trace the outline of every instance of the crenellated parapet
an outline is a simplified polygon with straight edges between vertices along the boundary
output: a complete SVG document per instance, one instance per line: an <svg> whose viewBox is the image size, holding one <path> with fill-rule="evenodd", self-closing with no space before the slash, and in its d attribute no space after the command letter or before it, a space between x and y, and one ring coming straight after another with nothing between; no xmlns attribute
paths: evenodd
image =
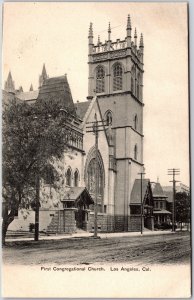
<svg viewBox="0 0 194 300"><path fill-rule="evenodd" d="M101 42L100 36L98 35L96 44L94 41L93 26L90 22L88 41L88 47L89 51L88 58L89 69L88 86L88 99L91 99L97 93L100 97L104 94L129 93L130 93L134 96L136 100L142 103L143 101L143 74L144 62L143 64L144 49L143 34L139 35L136 28L132 28L130 15L128 15L126 27L126 37L123 39L112 40L111 35L112 31L110 23L108 25L107 36L107 40Z"/></svg>
<svg viewBox="0 0 194 300"><path fill-rule="evenodd" d="M128 16L126 32L126 37L124 40L116 39L116 41L112 41L111 38L111 27L109 22L108 29L108 39L103 42L100 41L100 36L98 36L98 40L96 44L93 41L93 30L92 23L90 23L89 34L88 39L89 37L89 58L90 56L89 62L94 62L103 60L119 58L119 57L123 58L130 55L133 59L137 61L141 64L143 64L143 53L144 49L143 40L143 35L141 34L139 42L139 46L137 45L138 41L138 37L136 29L135 29L134 33L134 37L133 41L131 37L132 33L132 29L130 16Z"/></svg>

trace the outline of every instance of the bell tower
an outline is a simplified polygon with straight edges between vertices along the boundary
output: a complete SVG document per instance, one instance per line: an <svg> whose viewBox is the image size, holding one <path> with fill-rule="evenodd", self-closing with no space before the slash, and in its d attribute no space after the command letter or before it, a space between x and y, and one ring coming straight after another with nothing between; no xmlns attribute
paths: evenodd
<svg viewBox="0 0 194 300"><path fill-rule="evenodd" d="M143 84L144 62L143 64L144 48L143 35L141 34L139 40L136 28L132 30L130 15L128 15L126 27L126 37L122 40L111 41L111 27L110 22L108 25L107 40L101 43L99 35L95 45L94 40L92 22L90 25L88 39L88 63L89 67L88 90L88 101L96 95L103 117L106 121L107 116L111 114L112 128L111 128L114 138L114 157L116 164L115 181L114 206L115 230L122 230L127 231L130 220L130 211L129 207L132 187L136 178L139 178L139 172L143 171Z"/></svg>

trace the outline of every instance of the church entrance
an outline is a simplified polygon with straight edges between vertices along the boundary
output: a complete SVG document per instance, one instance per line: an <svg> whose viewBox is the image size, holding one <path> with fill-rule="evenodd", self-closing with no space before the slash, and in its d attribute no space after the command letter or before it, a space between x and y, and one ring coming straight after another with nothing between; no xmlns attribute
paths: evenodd
<svg viewBox="0 0 194 300"><path fill-rule="evenodd" d="M84 230L88 230L88 218L90 210L90 206L94 204L94 202L92 198L87 189L88 188L82 187L71 187L67 189L65 194L64 195L64 199L62 200L64 209L65 211L69 211L64 221L66 225L65 224L66 227L73 223L78 228Z"/></svg>
<svg viewBox="0 0 194 300"><path fill-rule="evenodd" d="M85 226L85 225L87 221L87 212L81 207L79 207L77 211L75 213L76 227L80 229L84 229L82 230L86 229Z"/></svg>

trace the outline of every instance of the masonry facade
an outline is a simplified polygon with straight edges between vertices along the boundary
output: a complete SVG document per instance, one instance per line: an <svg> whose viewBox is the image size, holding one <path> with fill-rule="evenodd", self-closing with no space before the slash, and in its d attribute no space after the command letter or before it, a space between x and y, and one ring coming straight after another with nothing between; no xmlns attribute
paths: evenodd
<svg viewBox="0 0 194 300"><path fill-rule="evenodd" d="M10 72L5 85L5 98L13 94L19 101L27 101L31 106L37 101L46 100L49 96L58 101L62 101L64 108L70 108L74 113L74 117L70 125L72 138L60 167L63 175L60 195L56 195L49 199L49 205L42 204L40 214L40 230L55 232L74 232L79 229L93 231L94 227L94 199L95 191L97 187L98 229L102 231L140 231L141 211L138 207L143 206L143 225L149 229L153 230L153 202L149 179L138 180L144 168L143 159L143 76L144 70L143 58L144 52L143 35L138 42L136 28L132 40L132 29L130 17L128 15L126 33L126 38L122 40L111 41L111 25L108 26L108 40L102 43L99 37L96 46L93 41L93 27L90 23L88 39L88 64L89 68L88 85L88 93L86 101L74 103L66 75L58 77L49 78L44 64L39 81L39 91L33 91L32 84L29 92L23 92L22 87L17 91ZM30 219L32 223L34 211L33 210L24 223L19 216L11 225L12 229L26 230ZM101 124L101 130L98 134L98 152L96 157L95 140L94 133L88 130L88 125L96 120ZM48 194L49 184L42 182L42 190ZM95 166L97 158L97 181L96 181ZM144 187L143 194L139 193L142 183ZM131 203L134 198L136 203ZM54 202L59 203L56 207Z"/></svg>

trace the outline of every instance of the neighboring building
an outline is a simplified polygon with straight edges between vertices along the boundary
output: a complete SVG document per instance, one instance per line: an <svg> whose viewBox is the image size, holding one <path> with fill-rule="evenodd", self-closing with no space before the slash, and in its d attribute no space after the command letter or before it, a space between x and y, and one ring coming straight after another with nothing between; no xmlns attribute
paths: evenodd
<svg viewBox="0 0 194 300"><path fill-rule="evenodd" d="M168 197L164 192L158 180L157 183L153 183L152 189L153 189L154 212L153 210L154 217L154 223L159 225L163 223L165 223L169 224L171 221L171 215L172 215L171 211L168 210Z"/></svg>
<svg viewBox="0 0 194 300"><path fill-rule="evenodd" d="M162 187L165 194L168 198L167 207L168 210L172 212L173 206L173 187L171 186L164 186ZM188 186L184 184L180 183L176 185L176 193L181 192L185 192L187 195L190 194L190 190Z"/></svg>
<svg viewBox="0 0 194 300"><path fill-rule="evenodd" d="M15 91L15 97L21 101L26 101L31 104L37 101L47 101L48 98L61 103L65 108L69 108L74 116L71 125L72 139L62 161L59 166L63 175L60 195L56 195L49 198L49 184L42 183L42 194L47 194L48 202L41 205L40 214L40 230L59 232L72 232L79 228L92 231L94 227L93 203L95 191L95 162L96 158L95 149L95 137L93 132L88 132L87 126L96 119L103 124L102 129L99 133L98 150L98 178L97 187L98 209L98 226L100 231L139 231L141 227L141 196L144 215L142 224L149 229L153 229L153 202L150 182L147 178L142 180L143 190L141 195L140 172L143 172L143 77L143 59L144 51L143 36L141 35L138 47L136 30L132 41L131 33L132 29L130 17L128 17L126 33L126 39L112 41L110 23L108 30L108 40L103 43L99 40L94 46L92 24L90 24L88 40L89 54L89 61L88 96L86 101L74 104L66 75L49 79L44 65L39 81L39 91L33 91L32 85L29 92ZM33 210L26 220L21 221L20 215L10 226L11 229L19 229L26 230L29 224L34 222ZM12 79L8 76L9 86L13 88ZM54 202L60 203L57 207Z"/></svg>

